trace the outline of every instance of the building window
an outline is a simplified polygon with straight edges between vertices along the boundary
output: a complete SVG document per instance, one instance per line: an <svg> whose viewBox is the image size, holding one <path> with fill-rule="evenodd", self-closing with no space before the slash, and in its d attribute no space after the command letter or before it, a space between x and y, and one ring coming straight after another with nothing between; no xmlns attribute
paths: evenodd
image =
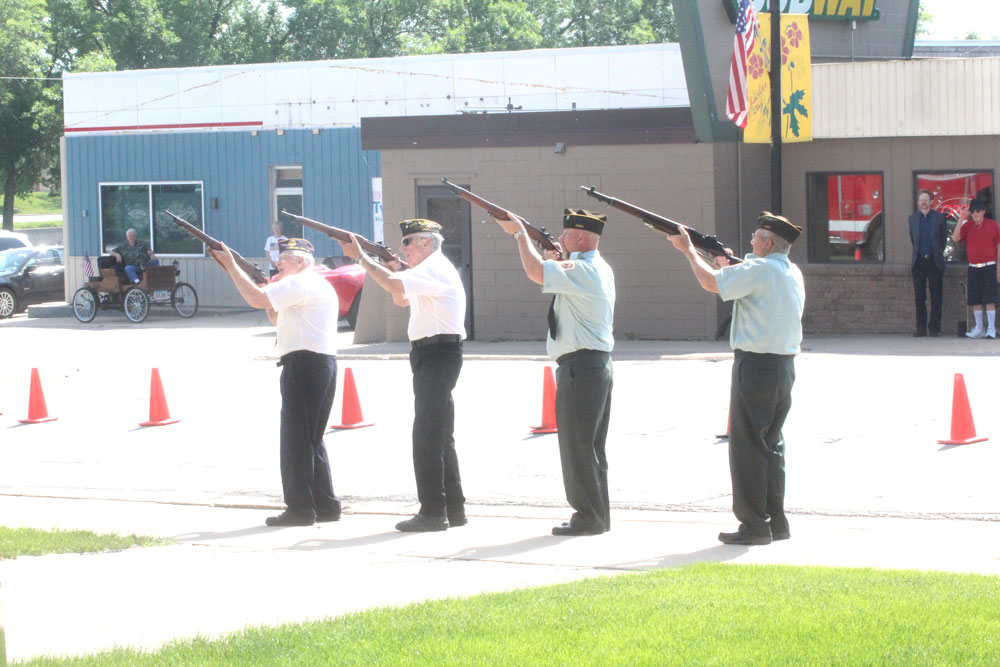
<svg viewBox="0 0 1000 667"><path fill-rule="evenodd" d="M159 255L204 255L204 245L175 224L164 212L168 210L199 228L203 229L203 210L202 183L148 183L100 184L102 251L107 253L125 241L125 234L128 229L135 229L139 239L148 242L153 251Z"/></svg>
<svg viewBox="0 0 1000 667"><path fill-rule="evenodd" d="M303 215L303 171L301 166L275 166L270 169L271 209L272 220L281 220L285 236L292 238L303 238L302 225L286 217L279 215L283 210L296 215Z"/></svg>
<svg viewBox="0 0 1000 667"><path fill-rule="evenodd" d="M958 222L968 217L968 208L972 200L978 198L986 204L986 217L994 219L994 206L993 171L958 170L954 171L923 171L914 174L915 184L912 209L916 211L916 199L920 190L929 190L932 194L932 208L943 213L947 220L949 235L948 243L945 249L945 258L947 262L963 263L967 261L964 244L952 242L951 236Z"/></svg>
<svg viewBox="0 0 1000 667"><path fill-rule="evenodd" d="M807 177L807 229L810 263L883 263L885 259L883 196L883 173L809 173Z"/></svg>

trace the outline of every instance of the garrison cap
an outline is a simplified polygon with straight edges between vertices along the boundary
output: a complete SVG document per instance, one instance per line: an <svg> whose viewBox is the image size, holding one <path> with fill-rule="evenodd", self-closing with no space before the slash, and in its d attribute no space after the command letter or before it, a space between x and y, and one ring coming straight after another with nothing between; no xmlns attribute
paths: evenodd
<svg viewBox="0 0 1000 667"><path fill-rule="evenodd" d="M786 218L782 216L774 214L768 211L764 211L759 214L758 221L758 228L767 230L777 235L790 243L794 242L802 232L802 228L794 225Z"/></svg>
<svg viewBox="0 0 1000 667"><path fill-rule="evenodd" d="M416 233L441 233L442 227L439 223L426 219L410 219L398 222L403 236Z"/></svg>
<svg viewBox="0 0 1000 667"><path fill-rule="evenodd" d="M290 238L278 241L279 252L294 251L303 252L313 256L314 253L314 247L308 240L301 238Z"/></svg>
<svg viewBox="0 0 1000 667"><path fill-rule="evenodd" d="M564 214L563 225L564 229L579 229L601 235L607 219L607 216L600 216L582 209L575 210L569 209L564 209Z"/></svg>

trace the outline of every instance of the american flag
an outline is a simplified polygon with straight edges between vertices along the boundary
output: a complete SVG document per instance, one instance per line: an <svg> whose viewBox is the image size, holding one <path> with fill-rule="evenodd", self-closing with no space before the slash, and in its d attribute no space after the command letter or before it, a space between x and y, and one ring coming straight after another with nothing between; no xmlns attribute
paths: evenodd
<svg viewBox="0 0 1000 667"><path fill-rule="evenodd" d="M730 72L726 114L729 119L742 129L746 128L748 103L747 98L747 61L754 47L755 35L760 26L751 0L741 0L734 39L734 48Z"/></svg>
<svg viewBox="0 0 1000 667"><path fill-rule="evenodd" d="M85 252L83 259L83 271L85 283L91 277L96 276L89 256L89 253Z"/></svg>

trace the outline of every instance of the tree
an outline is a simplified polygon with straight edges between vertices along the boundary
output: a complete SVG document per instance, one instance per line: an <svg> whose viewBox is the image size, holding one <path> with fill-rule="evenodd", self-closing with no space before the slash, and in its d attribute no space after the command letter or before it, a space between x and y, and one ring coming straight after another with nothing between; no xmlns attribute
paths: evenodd
<svg viewBox="0 0 1000 667"><path fill-rule="evenodd" d="M0 53L0 93L0 175L3 191L3 228L13 230L14 196L26 192L58 153L58 137L61 130L61 107L59 93L47 77L51 74L51 62L46 58L47 16L44 0L5 0L0 5Z"/></svg>
<svg viewBox="0 0 1000 667"><path fill-rule="evenodd" d="M636 44L676 41L676 30L670 0L533 0L534 10L540 21L544 47L567 47Z"/></svg>
<svg viewBox="0 0 1000 667"><path fill-rule="evenodd" d="M432 5L429 29L423 37L412 39L407 50L414 53L465 53L531 49L541 45L541 35L539 23L529 10L524 0L441 0Z"/></svg>
<svg viewBox="0 0 1000 667"><path fill-rule="evenodd" d="M930 34L930 30L933 20L933 16L922 5L919 7L917 20L916 35L918 36Z"/></svg>

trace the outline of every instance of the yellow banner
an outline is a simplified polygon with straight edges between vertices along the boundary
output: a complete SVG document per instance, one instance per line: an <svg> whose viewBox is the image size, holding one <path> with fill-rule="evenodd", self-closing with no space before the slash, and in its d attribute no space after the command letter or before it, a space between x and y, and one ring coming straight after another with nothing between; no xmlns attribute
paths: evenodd
<svg viewBox="0 0 1000 667"><path fill-rule="evenodd" d="M812 100L811 95L811 63L808 18L805 14L783 14L781 18L782 74L782 141L786 143L811 141ZM760 25L760 36L755 41L755 47L748 60L747 84L748 90L748 116L744 136L745 143L771 143L771 94L769 78L771 46L770 33L770 15L761 13L758 17Z"/></svg>

